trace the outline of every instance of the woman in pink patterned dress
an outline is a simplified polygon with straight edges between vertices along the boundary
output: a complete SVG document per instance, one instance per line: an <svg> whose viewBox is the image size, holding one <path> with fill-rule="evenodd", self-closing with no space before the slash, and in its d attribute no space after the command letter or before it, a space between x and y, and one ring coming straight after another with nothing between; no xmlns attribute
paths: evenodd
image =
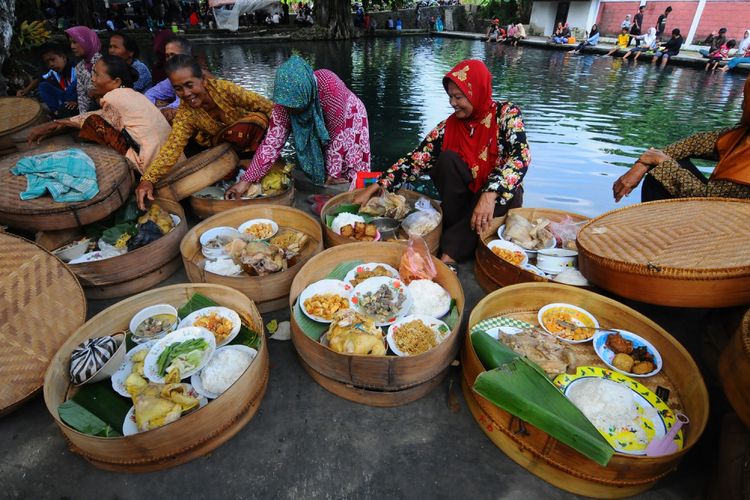
<svg viewBox="0 0 750 500"><path fill-rule="evenodd" d="M252 183L259 182L279 157L282 150L291 132L299 164L305 173L316 185L349 182L353 180L359 171L370 171L370 150L367 112L363 104L332 71L322 69L315 71L299 56L293 56L277 70L273 98L274 104L268 131L241 180L226 191L226 197L230 199L242 196Z"/></svg>

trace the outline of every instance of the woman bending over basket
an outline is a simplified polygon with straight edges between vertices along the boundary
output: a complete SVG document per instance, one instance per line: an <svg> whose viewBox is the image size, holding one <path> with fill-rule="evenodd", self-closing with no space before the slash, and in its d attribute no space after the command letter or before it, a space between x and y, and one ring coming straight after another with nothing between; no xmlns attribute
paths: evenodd
<svg viewBox="0 0 750 500"><path fill-rule="evenodd" d="M530 162L530 154L520 108L508 101L495 102L492 98L492 76L486 66L480 60L465 60L445 75L443 83L454 113L429 133L415 150L398 161L381 175L379 181L357 194L354 201L363 204L382 187L392 191L399 189L403 183L415 181L422 174L430 174L442 198L443 232L440 244L442 254L441 259L455 268L455 262L468 259L473 255L478 239L477 234L487 230L493 217L503 216L509 209L521 207L523 194L522 181Z"/></svg>
<svg viewBox="0 0 750 500"><path fill-rule="evenodd" d="M193 137L202 146L211 147L228 141L238 150L241 158L247 158L255 152L265 133L273 103L268 99L228 81L206 77L196 60L186 55L175 55L166 62L165 70L181 102L173 121L171 134L153 162L149 166L136 189L136 196L139 208L145 209L145 199L153 200L153 185L167 174L178 160L189 140Z"/></svg>
<svg viewBox="0 0 750 500"><path fill-rule="evenodd" d="M226 197L231 199L242 195L252 183L259 182L279 157L290 133L293 137L298 162L305 173L316 185L348 182L353 180L360 171L370 171L370 150L367 112L363 103L344 83L336 74L329 70L321 69L314 71L300 56L293 56L277 69L273 99L274 103L269 130L241 181L227 190Z"/></svg>
<svg viewBox="0 0 750 500"><path fill-rule="evenodd" d="M642 202L674 198L701 197L750 198L750 77L745 81L744 92L743 113L740 123L733 128L707 132L700 132L670 145L662 150L650 149L641 155L629 171L619 178L613 185L613 192L616 202L629 194L644 180L641 194ZM689 158L718 160L716 167L708 178L693 165Z"/></svg>
<svg viewBox="0 0 750 500"><path fill-rule="evenodd" d="M46 137L69 128L80 129L80 137L110 147L131 160L141 174L154 159L162 145L166 142L171 130L167 121L158 109L144 96L132 88L138 76L137 71L121 58L107 54L97 61L92 70L92 85L97 94L103 96L100 101L101 109L75 116L69 119L57 120L41 125L30 131L28 142L37 142Z"/></svg>

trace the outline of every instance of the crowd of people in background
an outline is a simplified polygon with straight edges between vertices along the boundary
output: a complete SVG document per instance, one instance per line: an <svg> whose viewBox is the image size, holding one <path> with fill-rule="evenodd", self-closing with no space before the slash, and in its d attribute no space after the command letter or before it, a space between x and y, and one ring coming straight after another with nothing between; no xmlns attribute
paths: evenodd
<svg viewBox="0 0 750 500"><path fill-rule="evenodd" d="M524 25L520 22L512 22L503 28L498 17L492 19L491 25L486 32L486 41L491 42L504 43L516 46L520 40L525 39L527 36Z"/></svg>

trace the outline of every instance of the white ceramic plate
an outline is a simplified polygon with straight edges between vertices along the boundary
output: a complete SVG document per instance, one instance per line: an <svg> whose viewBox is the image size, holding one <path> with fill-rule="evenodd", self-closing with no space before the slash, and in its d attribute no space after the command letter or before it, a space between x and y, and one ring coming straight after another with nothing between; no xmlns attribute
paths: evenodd
<svg viewBox="0 0 750 500"><path fill-rule="evenodd" d="M264 241L269 239L275 235L278 232L279 228L278 224L274 221L270 219L260 218L247 221L239 226L237 229L243 237L250 239L252 241ZM252 239L245 231L249 228L255 224L270 224L272 227L272 234L266 238L258 239Z"/></svg>
<svg viewBox="0 0 750 500"><path fill-rule="evenodd" d="M419 311L420 294L414 292L415 283L427 280L413 280L407 287L412 298L412 308L406 313L413 314L419 314L426 315L430 317L441 318L450 312L451 309L452 299L448 291L436 282L432 282L442 290L441 295L443 300L443 304L441 304L441 309L429 311Z"/></svg>
<svg viewBox="0 0 750 500"><path fill-rule="evenodd" d="M369 271L374 269L379 266L381 266L389 272L392 278L399 278L399 274L397 270L388 264L372 262L371 263L367 263L356 266L356 267L348 272L343 281L349 284L356 278L357 274L363 271Z"/></svg>
<svg viewBox="0 0 750 500"><path fill-rule="evenodd" d="M408 315L397 320L389 327L387 336L386 336L389 347L396 355L408 357L410 355L404 352L399 349L393 336L403 324L418 320L422 321L426 325L433 330L437 344L443 342L451 333L450 328L443 322L435 318L424 315Z"/></svg>
<svg viewBox="0 0 750 500"><path fill-rule="evenodd" d="M500 239L504 241L512 242L504 237L505 223L498 228L497 234ZM526 247L522 247L529 257L533 257L537 254L537 250L529 249L524 248ZM553 239L545 248L551 249L556 247L556 241Z"/></svg>
<svg viewBox="0 0 750 500"><path fill-rule="evenodd" d="M101 251L96 251L92 252L85 253L79 257L72 260L67 263L72 265L91 262L102 260L113 257L116 255L107 256Z"/></svg>
<svg viewBox="0 0 750 500"><path fill-rule="evenodd" d="M353 308L362 314L372 316L359 305L361 298L368 292L375 293L380 287L384 285L388 287L396 293L403 293L405 298L400 307L390 315L387 316L373 317L377 326L387 326L393 324L397 319L406 315L410 310L413 303L412 298L407 286L399 279L395 279L386 277L376 277L364 281L354 288L351 294L350 300Z"/></svg>
<svg viewBox="0 0 750 500"><path fill-rule="evenodd" d="M241 320L237 312L228 308L216 306L217 307L208 307L195 311L182 320L177 328L185 328L194 326L193 324L198 318L215 312L221 317L229 319L232 323L233 327L229 335L221 342L216 342L216 347L224 346L233 340L239 332L241 327Z"/></svg>
<svg viewBox="0 0 750 500"><path fill-rule="evenodd" d="M643 378L650 377L658 373L662 368L663 362L659 352L652 344L645 339L631 332L618 329L612 329L617 332L625 339L633 343L633 348L644 346L653 357L654 361L655 369L649 373L643 374L637 374L620 370L611 363L616 354L606 345L607 337L612 333L604 331L596 333L593 340L593 345L596 353L599 357L610 369L631 377Z"/></svg>
<svg viewBox="0 0 750 500"><path fill-rule="evenodd" d="M204 352L200 363L192 369L180 374L182 379L189 377L203 368L215 351L216 345L215 338L212 332L206 329L197 327L188 327L176 330L156 342L149 352L144 363L144 374L150 381L158 383L164 383L164 376L158 374L157 367L157 360L166 347L172 344L186 341L192 339L202 338L209 344Z"/></svg>
<svg viewBox="0 0 750 500"><path fill-rule="evenodd" d="M505 249L514 252L521 252L523 256L523 260L516 267L524 267L528 265L528 261L529 257L525 249L520 246L508 241L499 239L490 241L487 245L490 250L496 247Z"/></svg>
<svg viewBox="0 0 750 500"><path fill-rule="evenodd" d="M201 234L199 241L201 245L202 254L207 258L212 259L224 258L228 257L223 245L218 248L210 248L206 246L209 241L217 237L223 237L233 239L239 238L241 233L236 228L225 226L220 226L208 230Z"/></svg>
<svg viewBox="0 0 750 500"><path fill-rule="evenodd" d="M135 407L132 406L123 420L122 431L123 436L130 436L142 432L138 430L135 418ZM207 398L200 395L190 384L187 384L190 388L188 394L199 399L199 408L205 407L208 402ZM183 416L186 414L196 410L197 409L193 409L188 412L183 414Z"/></svg>
<svg viewBox="0 0 750 500"><path fill-rule="evenodd" d="M317 294L323 295L328 293L338 295L349 300L350 295L353 289L350 285L341 280L325 279L311 284L303 290L299 297L299 304L304 314L314 321L325 323L331 323L332 319L327 319L322 317L309 314L304 306L304 302L309 298Z"/></svg>
<svg viewBox="0 0 750 500"><path fill-rule="evenodd" d="M597 330L590 330L591 334L589 337L583 340L572 340L564 338L547 329L542 320L546 312L554 308L566 308L573 316L570 321L579 326L591 326L595 328L599 328L599 324L595 317L589 312L577 306L565 303L552 303L541 308L538 313L537 319L542 328L551 335L564 342L574 344L583 343L591 341ZM586 324L581 318L587 318L590 324Z"/></svg>
<svg viewBox="0 0 750 500"><path fill-rule="evenodd" d="M192 375L190 382L197 393L209 399L217 399L221 394L211 392L204 389L203 386L201 376L202 369L201 371ZM249 367L253 362L257 354L257 350L243 345L232 345L230 346L226 346L219 348L215 351L217 353L223 350L235 350L245 352L250 355L251 358Z"/></svg>
<svg viewBox="0 0 750 500"><path fill-rule="evenodd" d="M119 394L129 399L131 396L126 389L125 382L127 378L132 372L133 366L132 356L137 353L144 350L149 350L156 342L156 340L152 340L138 345L127 352L123 361L123 362L115 373L111 377L111 383L113 390Z"/></svg>

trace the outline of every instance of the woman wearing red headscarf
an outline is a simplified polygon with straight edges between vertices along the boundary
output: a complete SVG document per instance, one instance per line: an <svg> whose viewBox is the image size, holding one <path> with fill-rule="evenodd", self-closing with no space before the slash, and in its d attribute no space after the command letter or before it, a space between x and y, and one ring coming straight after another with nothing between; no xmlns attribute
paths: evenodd
<svg viewBox="0 0 750 500"><path fill-rule="evenodd" d="M493 217L504 215L509 209L521 207L523 191L521 183L530 162L530 155L520 109L510 102L495 102L492 98L492 77L486 66L480 60L467 60L460 63L445 75L443 82L454 113L430 132L416 149L398 161L381 175L377 182L356 195L355 202L364 203L382 187L392 191L399 189L405 183L416 181L421 175L429 174L441 195L443 215L443 234L441 240L441 259L455 270L455 262L472 258L478 239L477 233L487 230Z"/></svg>
<svg viewBox="0 0 750 500"><path fill-rule="evenodd" d="M670 145L662 150L650 149L643 153L627 173L620 177L613 185L613 192L616 202L626 196L644 180L641 196L642 201L652 201L661 199L695 197L713 197L750 198L750 77L745 81L743 111L740 123L733 128L706 132L700 132ZM693 165L689 158L696 158L719 161L708 178Z"/></svg>

